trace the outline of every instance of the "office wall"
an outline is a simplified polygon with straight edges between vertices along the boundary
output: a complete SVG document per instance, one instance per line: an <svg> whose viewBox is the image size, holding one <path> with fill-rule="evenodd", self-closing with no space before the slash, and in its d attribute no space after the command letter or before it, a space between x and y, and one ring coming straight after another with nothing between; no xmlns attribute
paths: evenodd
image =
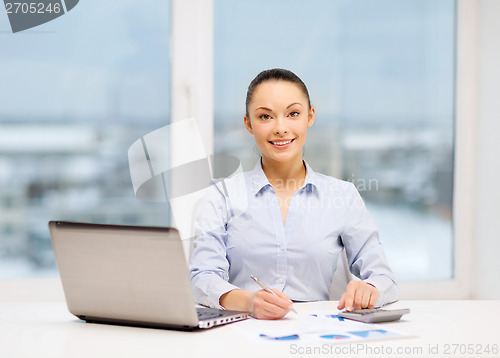
<svg viewBox="0 0 500 358"><path fill-rule="evenodd" d="M479 4L478 19L478 61L477 126L476 171L470 174L476 176L476 197L475 234L473 240L473 297L484 299L500 299L500 142L500 37L500 0L480 0Z"/></svg>

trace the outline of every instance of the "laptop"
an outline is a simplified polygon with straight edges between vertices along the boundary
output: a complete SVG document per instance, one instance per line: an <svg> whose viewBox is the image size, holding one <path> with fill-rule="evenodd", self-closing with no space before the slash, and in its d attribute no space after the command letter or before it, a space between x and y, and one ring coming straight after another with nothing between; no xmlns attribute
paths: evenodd
<svg viewBox="0 0 500 358"><path fill-rule="evenodd" d="M243 312L196 307L192 292L191 284L182 243L178 231L174 228L91 224L59 221L50 221L49 229L68 309L73 315L87 322L185 330L199 330L248 318L249 312Z"/></svg>

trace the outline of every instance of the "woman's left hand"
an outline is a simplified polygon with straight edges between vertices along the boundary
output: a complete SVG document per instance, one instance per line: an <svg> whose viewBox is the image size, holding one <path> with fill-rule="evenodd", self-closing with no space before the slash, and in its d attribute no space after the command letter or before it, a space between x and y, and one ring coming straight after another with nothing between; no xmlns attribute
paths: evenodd
<svg viewBox="0 0 500 358"><path fill-rule="evenodd" d="M337 308L340 309L344 309L344 307L346 311L358 310L364 308L374 308L376 303L379 296L378 289L372 285L363 281L350 281L347 286L346 290L343 295L342 295Z"/></svg>

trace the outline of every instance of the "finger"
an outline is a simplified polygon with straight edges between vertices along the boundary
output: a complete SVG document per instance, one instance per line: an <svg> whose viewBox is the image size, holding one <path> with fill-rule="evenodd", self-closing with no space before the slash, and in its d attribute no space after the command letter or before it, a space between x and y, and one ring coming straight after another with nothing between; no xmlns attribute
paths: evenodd
<svg viewBox="0 0 500 358"><path fill-rule="evenodd" d="M274 292L280 297L286 300L290 303L293 303L291 299L284 293L276 289L273 289Z"/></svg>
<svg viewBox="0 0 500 358"><path fill-rule="evenodd" d="M270 303L281 308L282 309L289 310L292 303L288 298L278 297L271 294L269 294L265 296L265 300Z"/></svg>
<svg viewBox="0 0 500 358"><path fill-rule="evenodd" d="M345 306L345 292L341 297L339 303L337 307L337 309L343 309Z"/></svg>
<svg viewBox="0 0 500 358"><path fill-rule="evenodd" d="M345 307L346 311L352 311L353 308L354 296L356 292L355 286L354 282L350 281L352 282L348 284L345 294Z"/></svg>
<svg viewBox="0 0 500 358"><path fill-rule="evenodd" d="M264 308L258 308L257 310L256 308L252 314L252 317L262 320L263 319L267 320L278 319L284 317L284 314L280 315L273 311L269 311Z"/></svg>
<svg viewBox="0 0 500 358"><path fill-rule="evenodd" d="M268 304L263 307L264 314L265 319L279 319L283 317L288 313L288 309L283 309L278 307L278 306Z"/></svg>
<svg viewBox="0 0 500 358"><path fill-rule="evenodd" d="M375 290L371 292L370 300L368 308L374 308L378 299L379 296L378 289L375 289Z"/></svg>
<svg viewBox="0 0 500 358"><path fill-rule="evenodd" d="M277 294L287 302L288 306L287 308L288 310L289 311L293 309L293 301L284 293L280 291L276 290L274 290Z"/></svg>
<svg viewBox="0 0 500 358"><path fill-rule="evenodd" d="M362 296L361 303L361 308L368 308L370 301L372 290L368 289L370 290L365 290Z"/></svg>
<svg viewBox="0 0 500 358"><path fill-rule="evenodd" d="M291 302L285 294L286 299L285 297L279 296L274 295L264 290L261 290L262 292L261 296L265 301L277 306L283 309L289 309Z"/></svg>
<svg viewBox="0 0 500 358"><path fill-rule="evenodd" d="M360 310L363 297L364 289L358 285L354 295L353 308L355 310Z"/></svg>
<svg viewBox="0 0 500 358"><path fill-rule="evenodd" d="M369 308L370 309L375 307L376 299L374 299L374 294L372 293L371 292L370 297L366 308Z"/></svg>

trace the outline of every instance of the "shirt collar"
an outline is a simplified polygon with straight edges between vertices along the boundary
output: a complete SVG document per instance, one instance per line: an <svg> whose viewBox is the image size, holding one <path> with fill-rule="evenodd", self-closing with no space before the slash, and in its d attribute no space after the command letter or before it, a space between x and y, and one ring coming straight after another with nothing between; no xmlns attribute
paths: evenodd
<svg viewBox="0 0 500 358"><path fill-rule="evenodd" d="M263 188L271 185L262 168L261 159L260 158L251 172L251 176L253 183L253 192L256 196ZM315 187L317 190L319 187L316 174L305 160L304 161L306 168L306 175L304 183L304 187L310 186Z"/></svg>

